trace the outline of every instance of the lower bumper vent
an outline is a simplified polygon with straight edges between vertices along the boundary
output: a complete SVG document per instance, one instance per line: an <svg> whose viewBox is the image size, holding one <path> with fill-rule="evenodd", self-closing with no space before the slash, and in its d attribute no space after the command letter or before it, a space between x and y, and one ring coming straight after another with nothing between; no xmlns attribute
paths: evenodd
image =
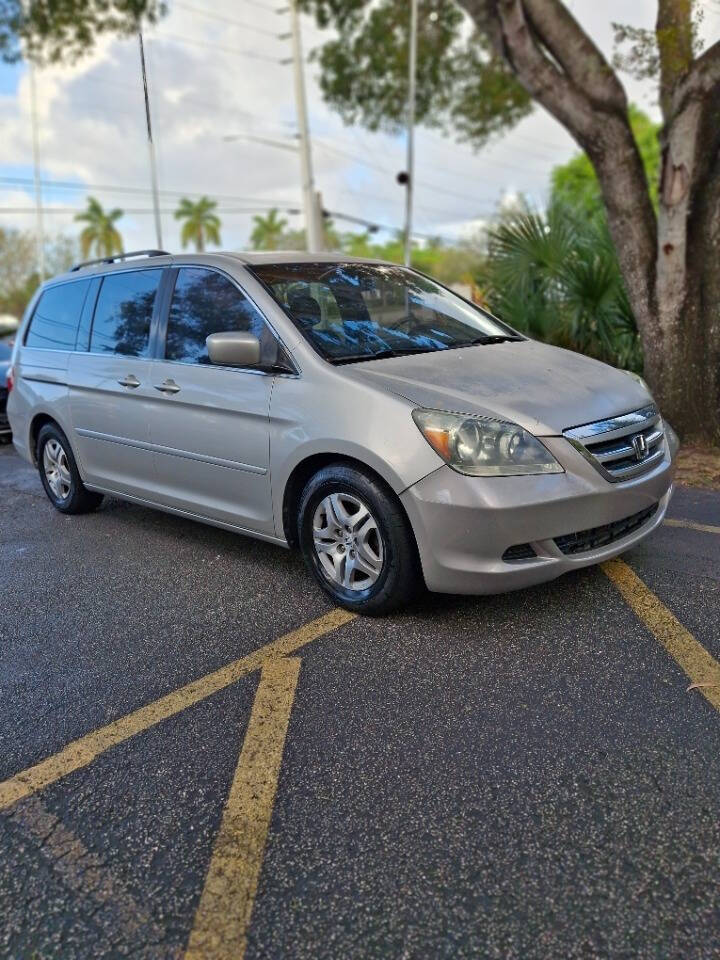
<svg viewBox="0 0 720 960"><path fill-rule="evenodd" d="M658 503L644 510L618 521L594 528L554 538L554 542L564 554L569 555L590 551L609 545L633 532L641 527L654 516L658 508Z"/></svg>
<svg viewBox="0 0 720 960"><path fill-rule="evenodd" d="M503 562L514 562L534 559L537 555L534 549L529 543L513 545L507 549L502 556Z"/></svg>

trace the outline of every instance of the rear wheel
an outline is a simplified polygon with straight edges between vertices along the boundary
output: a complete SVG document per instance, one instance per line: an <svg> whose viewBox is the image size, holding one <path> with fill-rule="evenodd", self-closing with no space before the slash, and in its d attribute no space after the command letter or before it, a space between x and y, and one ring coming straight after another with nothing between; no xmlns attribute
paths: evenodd
<svg viewBox="0 0 720 960"><path fill-rule="evenodd" d="M322 469L310 479L301 498L298 521L299 540L306 563L321 587L338 604L353 611L373 615L386 613L403 605L416 596L423 584L413 536L404 513L394 494L370 473L343 463L339 463Z"/></svg>
<svg viewBox="0 0 720 960"><path fill-rule="evenodd" d="M71 514L79 514L95 510L103 500L102 495L86 489L80 477L70 445L63 431L55 423L48 423L41 428L37 443L37 463L44 489L53 506L62 513Z"/></svg>

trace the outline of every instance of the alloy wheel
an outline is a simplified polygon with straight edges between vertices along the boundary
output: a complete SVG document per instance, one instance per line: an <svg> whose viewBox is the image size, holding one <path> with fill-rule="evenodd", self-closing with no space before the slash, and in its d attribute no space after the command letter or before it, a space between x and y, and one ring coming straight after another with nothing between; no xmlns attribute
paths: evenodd
<svg viewBox="0 0 720 960"><path fill-rule="evenodd" d="M327 496L318 504L313 517L313 543L317 559L324 574L332 583L353 591L367 590L376 583L382 571L384 560L383 542L378 525L369 508L356 496L346 493L334 493Z"/></svg>
<svg viewBox="0 0 720 960"><path fill-rule="evenodd" d="M49 486L55 497L59 500L64 500L69 496L72 486L72 479L66 453L64 449L58 440L51 438L46 443L43 450L43 469Z"/></svg>

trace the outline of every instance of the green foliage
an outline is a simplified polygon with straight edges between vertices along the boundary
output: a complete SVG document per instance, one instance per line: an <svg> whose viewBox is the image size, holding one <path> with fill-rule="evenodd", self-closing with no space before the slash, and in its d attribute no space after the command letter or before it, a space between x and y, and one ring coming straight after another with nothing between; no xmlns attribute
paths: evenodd
<svg viewBox="0 0 720 960"><path fill-rule="evenodd" d="M155 23L166 11L165 0L28 0L0 0L0 60L15 62L24 56L38 63L73 62L89 52L102 34L128 36L138 31L141 22Z"/></svg>
<svg viewBox="0 0 720 960"><path fill-rule="evenodd" d="M444 245L438 242L429 242L423 246L414 246L411 255L412 266L448 285L459 283L471 285L484 262L484 255L478 244L463 241L453 245ZM367 233L345 233L339 238L340 242L337 248L351 256L385 260L396 263L404 263L404 241L401 235L383 243L373 241L371 234Z"/></svg>
<svg viewBox="0 0 720 960"><path fill-rule="evenodd" d="M604 215L602 198L599 184L591 163L585 153L579 153L566 163L554 168L551 175L552 183L552 204L560 204L582 212L588 216ZM656 209L658 202L659 172L660 168L659 125L654 123L638 108L631 105L629 110L630 122L644 165L651 198Z"/></svg>
<svg viewBox="0 0 720 960"><path fill-rule="evenodd" d="M629 74L636 80L655 79L660 75L661 59L665 60L666 66L674 72L684 72L689 66L689 59L699 55L703 46L700 29L705 13L700 1L684 0L688 8L687 17L681 17L679 21L669 26L651 29L613 22L614 42L613 67Z"/></svg>
<svg viewBox="0 0 720 960"><path fill-rule="evenodd" d="M277 208L272 208L266 216L257 215L253 217L253 228L250 238L252 248L256 250L273 250L281 248L281 240L288 224L287 220L280 217Z"/></svg>
<svg viewBox="0 0 720 960"><path fill-rule="evenodd" d="M588 218L582 209L573 210L556 203L545 216L527 211L515 214L489 233L488 262L478 276L491 310L513 326L543 341L570 348L627 369L641 370L642 359L637 331L607 227L601 218Z"/></svg>
<svg viewBox="0 0 720 960"><path fill-rule="evenodd" d="M18 318L21 317L39 282L35 236L32 232L0 228L0 314L10 314ZM51 276L67 271L73 262L79 259L77 242L72 238L61 234L46 240L44 254L46 275Z"/></svg>
<svg viewBox="0 0 720 960"><path fill-rule="evenodd" d="M184 221L181 230L181 243L184 249L190 242L194 243L197 252L203 252L208 242L219 246L221 242L220 232L221 220L215 212L218 203L205 196L194 202L186 198L182 198L174 214L175 219Z"/></svg>
<svg viewBox="0 0 720 960"><path fill-rule="evenodd" d="M530 97L499 58L495 56L486 37L476 32L468 34L466 19L454 0L419 0L416 114L419 123L454 131L477 145L523 118L531 109ZM338 35L312 54L321 66L320 84L325 99L349 123L362 123L370 129L397 130L404 126L407 108L409 7L407 0L301 0L302 7L315 14L319 26L334 26Z"/></svg>
<svg viewBox="0 0 720 960"><path fill-rule="evenodd" d="M461 242L455 245L446 245L432 241L423 246L415 246L412 251L412 263L414 267L448 285L459 283L471 285L485 258L479 243ZM375 241L370 231L361 233L349 232L339 233L331 220L325 220L325 249L344 253L349 256L384 260L396 263L404 263L404 242L401 234L383 243ZM272 221L285 225L285 220L276 221L277 211L271 211L268 218L255 217L256 226L250 239L254 249L306 250L306 237L304 229L288 230L283 226L278 235L272 237L273 247L258 245L260 240L266 241L264 231L266 221L272 217ZM262 226L263 234L256 234L258 220Z"/></svg>
<svg viewBox="0 0 720 960"><path fill-rule="evenodd" d="M75 221L87 223L80 235L80 244L83 257L88 257L92 251L98 257L109 256L123 251L123 243L121 235L114 224L123 216L123 211L118 207L106 213L98 200L93 197L88 197L87 209L74 217Z"/></svg>

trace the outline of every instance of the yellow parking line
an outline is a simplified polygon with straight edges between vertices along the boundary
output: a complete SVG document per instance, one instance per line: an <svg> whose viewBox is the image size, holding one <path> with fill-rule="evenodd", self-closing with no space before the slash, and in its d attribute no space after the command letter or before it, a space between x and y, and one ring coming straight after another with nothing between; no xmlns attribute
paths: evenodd
<svg viewBox="0 0 720 960"><path fill-rule="evenodd" d="M661 602L629 566L618 558L602 563L602 569L617 588L638 617L660 642L677 662L693 683L698 685L698 690L716 709L720 711L720 665Z"/></svg>
<svg viewBox="0 0 720 960"><path fill-rule="evenodd" d="M702 532L709 533L720 534L720 526L709 525L687 520L677 519L665 519L663 524L670 526L687 528Z"/></svg>
<svg viewBox="0 0 720 960"><path fill-rule="evenodd" d="M290 654L316 639L353 620L356 615L341 609L335 609L327 614L269 643L247 655L131 713L72 742L56 754L26 769L0 784L0 809L4 809L23 798L39 791L69 774L88 765L104 752L223 689L244 676L262 667L265 660Z"/></svg>
<svg viewBox="0 0 720 960"><path fill-rule="evenodd" d="M290 715L295 694L301 663L299 658L266 661L264 665L232 785L229 793L184 960L241 960L245 953L246 941L272 813Z"/></svg>

